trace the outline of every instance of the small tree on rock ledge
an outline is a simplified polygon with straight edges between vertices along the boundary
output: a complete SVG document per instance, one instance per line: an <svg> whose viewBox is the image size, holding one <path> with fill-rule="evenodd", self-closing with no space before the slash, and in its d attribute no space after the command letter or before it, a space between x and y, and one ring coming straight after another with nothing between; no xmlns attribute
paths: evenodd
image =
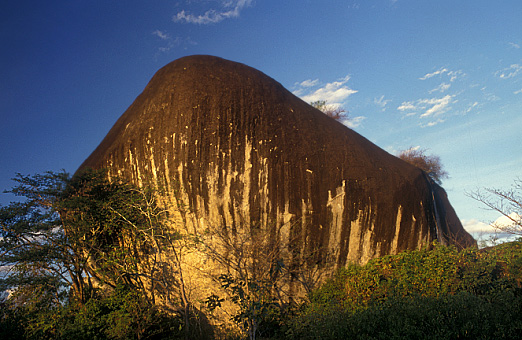
<svg viewBox="0 0 522 340"><path fill-rule="evenodd" d="M444 170L439 156L433 155L427 155L425 149L416 148L411 148L399 152L397 156L401 159L417 167L426 172L429 177L439 185L442 183L442 180L448 178L448 173Z"/></svg>
<svg viewBox="0 0 522 340"><path fill-rule="evenodd" d="M339 121L348 118L347 113L347 111L343 108L339 106L328 104L326 100L316 100L318 101L311 102L310 105L315 108L321 111L329 117Z"/></svg>

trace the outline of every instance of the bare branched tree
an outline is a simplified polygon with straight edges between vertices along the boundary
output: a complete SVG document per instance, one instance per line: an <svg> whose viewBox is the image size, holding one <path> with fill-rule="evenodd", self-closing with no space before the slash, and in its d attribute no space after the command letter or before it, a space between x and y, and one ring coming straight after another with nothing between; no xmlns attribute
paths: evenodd
<svg viewBox="0 0 522 340"><path fill-rule="evenodd" d="M505 223L492 223L491 225L500 232L505 233L522 236L522 179L519 178L514 181L514 183L510 189L506 190L487 188L473 192L468 194L468 196L480 202L489 209L500 213L509 222Z"/></svg>
<svg viewBox="0 0 522 340"><path fill-rule="evenodd" d="M348 118L348 112L343 108L339 106L328 104L326 100L316 100L318 101L311 102L310 105L326 114L328 116L334 119L339 121Z"/></svg>
<svg viewBox="0 0 522 340"><path fill-rule="evenodd" d="M442 180L448 178L448 174L443 168L443 166L439 156L426 154L426 149L414 148L413 147L406 150L404 150L398 153L397 157L417 167L426 172L429 177L439 185L442 183Z"/></svg>
<svg viewBox="0 0 522 340"><path fill-rule="evenodd" d="M294 297L293 289L301 289L306 293L310 293L324 278L327 266L326 262L331 259L327 256L321 261L317 260L322 252L305 251L305 254L292 254L281 238L282 228L291 228L291 225L283 225L269 224L265 226L254 225L244 222L240 228L217 227L211 233L213 243L205 244L207 255L215 261L227 272L214 278L224 289L226 299L214 294L207 299L206 303L211 310L220 306L222 301L231 301L237 308L236 314L232 315L232 319L247 334L250 339L254 339L262 333L262 327L268 316L273 315L272 311L276 309L283 315ZM287 242L294 244L299 244L299 235Z"/></svg>

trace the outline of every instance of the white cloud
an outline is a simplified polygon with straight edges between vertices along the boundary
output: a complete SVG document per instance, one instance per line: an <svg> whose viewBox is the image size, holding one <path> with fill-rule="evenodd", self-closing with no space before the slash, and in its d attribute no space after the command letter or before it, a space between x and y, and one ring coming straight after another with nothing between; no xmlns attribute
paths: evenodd
<svg viewBox="0 0 522 340"><path fill-rule="evenodd" d="M425 80L433 77L437 75L441 75L448 72L448 69L444 68L442 68L432 73L429 73L418 79L422 80Z"/></svg>
<svg viewBox="0 0 522 340"><path fill-rule="evenodd" d="M479 106L479 103L477 102L473 102L465 111L465 113L468 113L472 111L473 108L474 110L474 108Z"/></svg>
<svg viewBox="0 0 522 340"><path fill-rule="evenodd" d="M232 18L236 18L240 16L240 12L246 7L248 7L252 4L253 0L231 0L227 1L222 1L221 8L217 9L211 9L207 11L202 15L195 15L188 13L184 10L176 14L172 19L175 22L183 22L188 23L205 25L206 24L213 24L218 23L224 20Z"/></svg>
<svg viewBox="0 0 522 340"><path fill-rule="evenodd" d="M502 79L507 79L512 78L518 75L522 70L522 65L518 64L513 64L508 67L503 69L496 72L495 75Z"/></svg>
<svg viewBox="0 0 522 340"><path fill-rule="evenodd" d="M166 33L159 30L155 30L152 34L158 37L163 40L167 40L170 39L169 35Z"/></svg>
<svg viewBox="0 0 522 340"><path fill-rule="evenodd" d="M309 91L310 88L315 86L320 82L317 80L306 80L298 84L302 87L292 92L298 96L303 100L308 103L320 100L325 100L331 105L340 106L350 95L359 92L350 88L346 84L350 79L349 75L339 80L329 83L315 90Z"/></svg>
<svg viewBox="0 0 522 340"><path fill-rule="evenodd" d="M412 103L414 102L409 101L407 102L403 102L397 109L402 112L407 111L417 110L417 107Z"/></svg>
<svg viewBox="0 0 522 340"><path fill-rule="evenodd" d="M342 123L348 127L353 129L360 126L362 123L366 118L365 116L358 116L356 117L350 117L347 119L342 121Z"/></svg>
<svg viewBox="0 0 522 340"><path fill-rule="evenodd" d="M311 80L312 79L308 79L304 81L300 83L298 83L294 84L303 87L311 87L315 86L319 83L319 79Z"/></svg>
<svg viewBox="0 0 522 340"><path fill-rule="evenodd" d="M516 94L521 94L522 93L522 89L519 90L512 93Z"/></svg>
<svg viewBox="0 0 522 340"><path fill-rule="evenodd" d="M515 212L513 212L508 215L504 215L498 218L492 224L492 226L500 230L519 230L521 225L522 225L522 216Z"/></svg>
<svg viewBox="0 0 522 340"><path fill-rule="evenodd" d="M438 120L428 122L428 123L418 125L423 128L426 127L432 127L439 124L440 123L446 122L445 121L445 119L436 119Z"/></svg>
<svg viewBox="0 0 522 340"><path fill-rule="evenodd" d="M516 43L512 42L507 43L513 48L518 49L520 48L520 45Z"/></svg>
<svg viewBox="0 0 522 340"><path fill-rule="evenodd" d="M319 101L326 101L329 106L337 108L344 106L344 103L350 95L359 92L350 88L347 84L350 79L349 75L346 76L336 81L325 84L320 83L319 79L312 80L310 79L293 84L298 88L293 91L293 94L299 97L304 101L308 103ZM345 125L350 128L354 128L359 127L366 118L365 116L358 116L356 117L349 117L341 121ZM382 101L385 102L383 97L381 97Z"/></svg>
<svg viewBox="0 0 522 340"><path fill-rule="evenodd" d="M466 75L460 70L456 71L452 71L448 72L448 76L450 76L450 82L454 82L458 77L459 76Z"/></svg>
<svg viewBox="0 0 522 340"><path fill-rule="evenodd" d="M440 69L431 73L429 73L418 79L423 80L425 80L431 78L435 76L441 76L445 74L450 77L450 82L453 82L460 76L465 74L460 70L456 71L451 71L446 68L440 68Z"/></svg>
<svg viewBox="0 0 522 340"><path fill-rule="evenodd" d="M420 101L420 104L426 104L426 107L432 105L432 106L425 111L420 117L422 118L432 116L432 115L436 116L446 112L449 107L449 103L451 105L453 96L449 95L447 95L442 98L426 99Z"/></svg>
<svg viewBox="0 0 522 340"><path fill-rule="evenodd" d="M455 102L452 95L447 95L441 98L421 99L415 102L407 101L409 102L404 102L396 109L402 112L406 113L407 116L415 115L418 111L425 111L419 116L422 118L433 116L438 116L444 113L448 110L451 103ZM424 126L432 126L439 123L444 122L440 118L438 121L429 123Z"/></svg>
<svg viewBox="0 0 522 340"><path fill-rule="evenodd" d="M442 93L449 89L451 86L451 84L443 83L441 84L435 88L429 91L430 94L434 92L440 92Z"/></svg>
<svg viewBox="0 0 522 340"><path fill-rule="evenodd" d="M493 222L489 224L479 221L476 219L462 220L463 227L470 233L494 233L499 231L498 227L499 228L504 228L508 227L515 225L517 220L519 224L522 217L514 211L507 216L503 215L499 217Z"/></svg>
<svg viewBox="0 0 522 340"><path fill-rule="evenodd" d="M382 111L385 111L387 104L392 100L387 99L387 100L384 99L384 95L383 95L379 98L374 98L374 103L377 105L381 107Z"/></svg>
<svg viewBox="0 0 522 340"><path fill-rule="evenodd" d="M465 230L469 232L475 238L482 239L486 240L491 237L495 238L502 242L511 241L517 237L512 234L503 232L496 227L507 227L512 226L515 222L513 221L519 221L518 224L522 218L519 214L513 212L508 216L502 216L498 218L493 222L489 224L478 220L477 219L461 220L461 222Z"/></svg>
<svg viewBox="0 0 522 340"><path fill-rule="evenodd" d="M168 52L173 49L181 46L185 48L191 45L193 46L198 44L189 37L184 38L178 37L173 38L165 32L157 30L152 33L159 37L163 42L164 40L165 45L158 48L158 52L163 53Z"/></svg>
<svg viewBox="0 0 522 340"><path fill-rule="evenodd" d="M487 233L493 233L495 232L495 228L494 228L489 224L476 220L478 219L473 219L467 220L463 219L461 222L465 230L472 234Z"/></svg>

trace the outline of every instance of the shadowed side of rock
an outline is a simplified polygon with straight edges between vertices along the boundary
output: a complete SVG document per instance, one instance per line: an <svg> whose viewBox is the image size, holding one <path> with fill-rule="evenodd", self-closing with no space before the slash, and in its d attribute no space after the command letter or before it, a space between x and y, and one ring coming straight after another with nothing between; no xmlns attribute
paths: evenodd
<svg viewBox="0 0 522 340"><path fill-rule="evenodd" d="M469 246L475 242L464 230L441 188L433 190L423 172L384 151L350 129L328 117L293 95L270 77L245 65L210 56L191 56L174 61L157 72L143 92L120 118L101 143L80 168L108 168L111 175L120 175L139 185L151 184L163 188L162 201L167 206L188 208L171 214L172 220L190 232L208 235L206 242L213 243L217 236L239 240L238 234L253 233L254 229L277 244L288 262L296 267L306 263L311 266L324 266L328 258L328 273L351 262L364 263L374 257L422 247L437 239L437 235L454 235L457 239L445 239ZM209 273L218 273L224 269L209 262L202 253L192 264ZM293 284L289 282L289 290L299 290Z"/></svg>

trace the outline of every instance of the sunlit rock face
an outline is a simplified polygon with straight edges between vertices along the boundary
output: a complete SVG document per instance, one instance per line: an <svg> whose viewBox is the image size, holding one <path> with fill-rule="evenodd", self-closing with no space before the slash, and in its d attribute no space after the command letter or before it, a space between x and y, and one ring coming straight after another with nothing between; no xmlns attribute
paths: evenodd
<svg viewBox="0 0 522 340"><path fill-rule="evenodd" d="M474 240L462 227L442 188L430 182L423 172L384 151L344 125L326 116L289 92L277 82L259 71L241 64L210 56L191 56L174 61L157 72L143 92L119 119L101 143L80 168L109 168L111 175L120 175L139 185L150 183L162 188L162 201L171 207L176 200L183 203L190 218L183 217L184 227L196 233L209 228L219 228L229 235L255 227L287 250L291 261L299 263L299 258L313 254L316 265L329 257L328 266L333 270L350 262L364 263L372 258L409 249L417 249L437 239L444 243L456 243L462 246L474 244ZM171 218L182 218L173 212Z"/></svg>

